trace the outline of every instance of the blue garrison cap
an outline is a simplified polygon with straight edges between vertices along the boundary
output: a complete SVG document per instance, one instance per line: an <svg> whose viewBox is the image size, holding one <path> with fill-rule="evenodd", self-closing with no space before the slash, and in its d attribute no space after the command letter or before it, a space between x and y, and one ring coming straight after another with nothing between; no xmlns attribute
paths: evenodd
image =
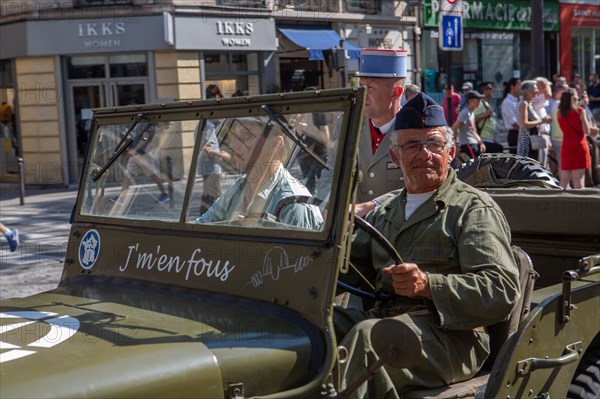
<svg viewBox="0 0 600 399"><path fill-rule="evenodd" d="M447 126L443 108L431 98L425 94L421 92L414 97L402 107L396 116L394 130L409 129L419 129L429 127Z"/></svg>
<svg viewBox="0 0 600 399"><path fill-rule="evenodd" d="M378 49L370 48L363 48L360 52L360 63L359 70L355 76L362 77L385 78L405 78L407 75L407 50Z"/></svg>

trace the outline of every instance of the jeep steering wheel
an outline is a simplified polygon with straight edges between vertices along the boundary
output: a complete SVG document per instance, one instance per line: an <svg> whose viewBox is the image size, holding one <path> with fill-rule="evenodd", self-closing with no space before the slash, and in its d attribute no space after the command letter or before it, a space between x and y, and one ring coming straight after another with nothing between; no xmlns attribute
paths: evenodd
<svg viewBox="0 0 600 399"><path fill-rule="evenodd" d="M362 229L374 239L388 254L396 265L404 262L392 244L377 229L364 219L358 215L354 215L354 221L355 227ZM390 295L379 292L368 292L349 285L338 280L337 285L346 291L364 298L379 300L386 300L390 298Z"/></svg>

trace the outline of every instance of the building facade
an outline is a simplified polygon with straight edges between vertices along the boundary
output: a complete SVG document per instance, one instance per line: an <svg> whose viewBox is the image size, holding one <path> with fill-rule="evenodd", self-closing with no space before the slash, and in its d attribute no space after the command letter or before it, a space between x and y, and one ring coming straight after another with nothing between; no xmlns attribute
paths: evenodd
<svg viewBox="0 0 600 399"><path fill-rule="evenodd" d="M319 1L313 0L253 1L214 0L210 1L178 0L156 2L152 0L61 0L35 1L1 2L0 39L0 99L13 115L11 123L2 123L3 143L0 162L0 178L4 181L16 181L16 153L24 159L26 183L34 185L67 185L79 182L93 108L203 98L206 86L212 83L218 84L225 96L259 94L287 90L300 90L312 86L327 88L351 84L352 75L358 68L358 47L372 47L406 49L411 56L415 38L417 4L388 0ZM316 41L308 45L301 40L311 31L316 31ZM411 63L409 80L419 71ZM289 33L301 30L298 36Z"/></svg>
<svg viewBox="0 0 600 399"><path fill-rule="evenodd" d="M560 57L560 66L561 74L567 78L569 82L574 81L577 76L587 83L587 78L590 73L600 73L600 5L598 1L568 0L562 0L560 6L560 46L561 50Z"/></svg>
<svg viewBox="0 0 600 399"><path fill-rule="evenodd" d="M423 17L424 31L422 42L423 52L423 61L425 73L424 86L426 91L442 93L448 71L444 71L447 56L451 58L450 80L456 84L458 91L464 81L478 82L485 81L494 82L496 87L501 89L504 83L514 76L522 79L534 77L532 71L532 12L530 0L478 1L464 0L462 13L464 30L464 41L463 50L458 52L444 51L439 50L439 24L438 20L441 0L425 0ZM545 0L543 4L544 54L545 75L549 77L559 69L558 60L559 4L557 0Z"/></svg>

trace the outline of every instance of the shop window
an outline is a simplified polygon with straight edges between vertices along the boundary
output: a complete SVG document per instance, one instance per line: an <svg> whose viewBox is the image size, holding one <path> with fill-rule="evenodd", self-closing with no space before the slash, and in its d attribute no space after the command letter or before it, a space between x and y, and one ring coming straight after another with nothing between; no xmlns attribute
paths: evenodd
<svg viewBox="0 0 600 399"><path fill-rule="evenodd" d="M238 6L247 7L256 7L265 8L267 7L266 0L216 0L217 4L220 5Z"/></svg>
<svg viewBox="0 0 600 399"><path fill-rule="evenodd" d="M247 58L246 54L232 54L231 70L234 71L244 71L248 70L247 67Z"/></svg>
<svg viewBox="0 0 600 399"><path fill-rule="evenodd" d="M205 69L207 72L216 71L229 71L228 64L228 55L224 53L205 52L204 58L205 62Z"/></svg>
<svg viewBox="0 0 600 399"><path fill-rule="evenodd" d="M356 12L368 14L377 14L381 12L381 0L351 0L346 3L346 10L352 12Z"/></svg>
<svg viewBox="0 0 600 399"><path fill-rule="evenodd" d="M246 95L255 95L260 94L260 85L258 53L249 52L245 53L239 52L226 54L222 52L204 52L204 61L206 77L206 85L211 84L217 84L225 97Z"/></svg>
<svg viewBox="0 0 600 399"><path fill-rule="evenodd" d="M574 28L572 31L571 43L572 59L572 70L573 76L577 75L585 81L586 81L589 74L600 70L600 29L586 28Z"/></svg>
<svg viewBox="0 0 600 399"><path fill-rule="evenodd" d="M0 87L12 86L14 84L14 80L12 70L12 60L8 59L4 60L0 60Z"/></svg>
<svg viewBox="0 0 600 399"><path fill-rule="evenodd" d="M143 77L148 76L147 59L145 54L125 54L121 55L101 56L75 56L67 58L67 75L68 79L100 79L112 77Z"/></svg>
<svg viewBox="0 0 600 399"><path fill-rule="evenodd" d="M280 8L291 8L300 10L315 11L320 11L337 12L338 8L337 5L337 1L325 0L280 0Z"/></svg>
<svg viewBox="0 0 600 399"><path fill-rule="evenodd" d="M132 55L113 55L109 57L110 71L110 77L128 77L147 76L147 69L146 54L134 54Z"/></svg>
<svg viewBox="0 0 600 399"><path fill-rule="evenodd" d="M74 3L74 8L96 7L107 6L133 6L133 0L76 0Z"/></svg>
<svg viewBox="0 0 600 399"><path fill-rule="evenodd" d="M228 54L220 52L204 52L205 70L208 72L243 72L258 71L258 57L256 53L232 53Z"/></svg>
<svg viewBox="0 0 600 399"><path fill-rule="evenodd" d="M67 61L67 75L69 79L79 79L102 78L106 77L105 56L75 56L73 57L69 57Z"/></svg>

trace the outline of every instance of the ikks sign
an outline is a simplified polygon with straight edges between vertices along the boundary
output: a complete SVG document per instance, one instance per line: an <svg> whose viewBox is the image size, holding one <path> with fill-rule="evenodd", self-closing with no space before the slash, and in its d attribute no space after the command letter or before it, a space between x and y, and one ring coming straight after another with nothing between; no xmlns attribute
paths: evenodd
<svg viewBox="0 0 600 399"><path fill-rule="evenodd" d="M207 17L198 18L189 16L173 15L173 34L168 36L174 37L174 44L177 49L183 49L228 50L237 49L251 51L272 51L277 50L275 28L275 24L272 19L247 16L237 18Z"/></svg>
<svg viewBox="0 0 600 399"><path fill-rule="evenodd" d="M163 20L161 16L151 16L139 17L127 16L129 17L46 20L27 21L13 24L0 25L0 54L2 58L10 58L24 56L38 56L62 54L84 54L117 51L121 52L158 50L171 48L163 39Z"/></svg>
<svg viewBox="0 0 600 399"><path fill-rule="evenodd" d="M485 0L487 1L481 1L463 0L463 16L464 28L487 29L518 30L531 30L531 1L527 0L499 1ZM559 6L558 2L545 2L543 14L544 30L549 31L559 31ZM426 27L438 27L438 20L441 9L441 0L426 0L424 6L424 23Z"/></svg>
<svg viewBox="0 0 600 399"><path fill-rule="evenodd" d="M104 48L121 47L121 39L126 33L126 23L122 21L120 22L107 21L105 22L83 22L78 24L78 35L82 40L84 47L88 48L92 47L97 48Z"/></svg>

